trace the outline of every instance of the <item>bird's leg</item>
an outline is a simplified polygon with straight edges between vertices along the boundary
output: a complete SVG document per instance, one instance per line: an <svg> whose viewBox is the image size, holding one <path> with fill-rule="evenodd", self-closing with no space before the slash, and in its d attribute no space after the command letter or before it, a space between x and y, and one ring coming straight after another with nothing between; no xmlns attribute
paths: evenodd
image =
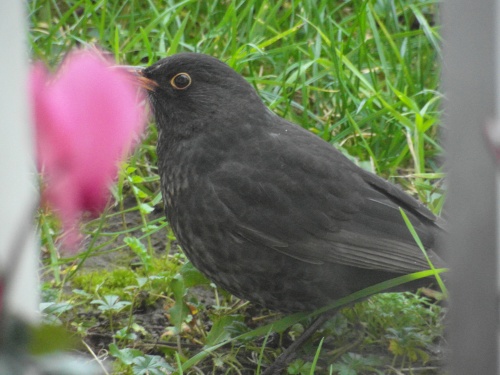
<svg viewBox="0 0 500 375"><path fill-rule="evenodd" d="M296 357L297 351L319 328L329 319L336 313L336 309L331 311L328 311L319 316L302 334L298 337L296 341L292 344L277 358L273 364L264 371L261 375L279 375L284 368Z"/></svg>

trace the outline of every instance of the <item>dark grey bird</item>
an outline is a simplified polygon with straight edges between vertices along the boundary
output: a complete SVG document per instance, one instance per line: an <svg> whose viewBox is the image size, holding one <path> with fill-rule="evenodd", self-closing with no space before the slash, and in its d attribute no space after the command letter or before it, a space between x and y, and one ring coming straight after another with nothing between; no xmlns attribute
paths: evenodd
<svg viewBox="0 0 500 375"><path fill-rule="evenodd" d="M192 263L213 282L237 296L276 310L287 311L312 310L371 285L408 273L429 269L428 263L401 217L400 207L406 212L436 268L445 266L436 248L436 238L441 230L440 219L419 202L391 183L358 167L328 143L311 133L271 112L264 104L252 86L240 75L223 62L204 54L182 53L161 60L142 71L140 80L147 89L159 132L157 150L159 171L167 218L183 250ZM430 280L421 281L412 285L405 285L402 289L410 289Z"/></svg>

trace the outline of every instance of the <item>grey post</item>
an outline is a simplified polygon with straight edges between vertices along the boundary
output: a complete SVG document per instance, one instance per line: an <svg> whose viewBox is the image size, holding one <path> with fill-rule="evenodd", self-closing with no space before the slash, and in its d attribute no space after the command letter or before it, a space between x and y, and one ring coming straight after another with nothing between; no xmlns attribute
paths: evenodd
<svg viewBox="0 0 500 375"><path fill-rule="evenodd" d="M442 7L443 45L444 54L443 71L443 89L446 99L444 105L444 132L449 174L448 179L448 191L449 237L445 240L451 272L451 305L448 335L451 351L449 373L455 375L498 374L498 348L497 219L496 164L484 138L484 127L488 121L498 117L498 89L496 85L500 72L496 70L498 50L496 36L498 19L495 0L472 1L468 0L446 0Z"/></svg>

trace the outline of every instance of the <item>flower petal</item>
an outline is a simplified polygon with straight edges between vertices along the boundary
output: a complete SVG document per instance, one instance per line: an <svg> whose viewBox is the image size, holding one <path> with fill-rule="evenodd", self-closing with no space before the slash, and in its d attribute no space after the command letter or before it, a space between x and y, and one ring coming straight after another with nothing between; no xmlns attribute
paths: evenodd
<svg viewBox="0 0 500 375"><path fill-rule="evenodd" d="M37 140L38 166L46 178L47 187L43 196L51 206L56 209L66 229L75 227L75 223L84 211L99 213L105 206L109 196L108 187L116 177L119 163L127 154L138 139L146 120L143 104L144 100L133 79L124 71L111 68L112 63L93 51L76 51L68 55L56 76L50 79L44 67L38 64L33 67L31 78L31 93L33 101Z"/></svg>

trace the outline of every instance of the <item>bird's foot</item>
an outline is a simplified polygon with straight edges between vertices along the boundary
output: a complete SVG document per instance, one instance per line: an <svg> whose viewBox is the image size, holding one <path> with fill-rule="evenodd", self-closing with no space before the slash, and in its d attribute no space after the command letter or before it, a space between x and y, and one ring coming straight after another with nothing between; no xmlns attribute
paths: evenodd
<svg viewBox="0 0 500 375"><path fill-rule="evenodd" d="M329 319L336 313L331 311L330 311L321 315L300 335L296 341L292 344L276 359L272 365L267 368L261 375L280 375L287 365L296 357L298 349Z"/></svg>

